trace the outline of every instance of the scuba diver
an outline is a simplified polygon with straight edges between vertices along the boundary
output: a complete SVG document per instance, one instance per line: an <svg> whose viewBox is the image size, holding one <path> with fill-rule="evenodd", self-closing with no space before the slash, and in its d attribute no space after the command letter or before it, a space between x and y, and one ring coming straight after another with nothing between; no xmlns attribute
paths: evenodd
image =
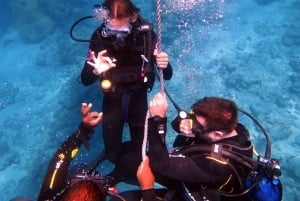
<svg viewBox="0 0 300 201"><path fill-rule="evenodd" d="M81 74L81 81L83 85L90 85L99 80L103 95L102 110L106 114L103 118L103 136L106 158L115 165L120 159L122 151L122 132L125 123L128 123L129 127L132 144L140 149L143 137L144 125L147 109L147 92L152 89L155 78L155 65L162 70L164 79L169 80L172 76L172 68L169 64L168 55L164 52L158 52L156 49L156 35L153 30L153 26L139 15L140 9L133 4L130 0L105 0L101 6L95 6L94 11L94 17L102 21L102 24L94 32L90 40L81 40L74 37L72 33L74 28L80 21L77 21L71 28L71 36L74 40L82 42L89 42L89 48L88 55Z"/></svg>
<svg viewBox="0 0 300 201"><path fill-rule="evenodd" d="M109 192L108 184L109 178L105 178L95 172L89 172L83 168L78 168L77 172L68 179L68 170L71 163L77 154L82 144L88 149L89 147L89 141L93 134L93 128L99 124L103 117L103 113L94 112L96 111L91 112L92 104L83 103L81 108L82 118L82 122L76 132L69 136L62 144L53 157L49 165L40 190L39 195L37 201L54 200L63 200L67 197L72 196L72 192L75 193L76 191L72 190L78 182L85 181L96 183L99 187L94 191L89 189L93 187L83 189L82 193L83 192L87 191L93 195L89 195L90 197L97 196L97 199L105 200L105 196L107 192ZM82 192L78 191L75 195L79 198L78 192ZM89 196L83 193L82 195Z"/></svg>
<svg viewBox="0 0 300 201"><path fill-rule="evenodd" d="M278 178L281 174L278 160L274 159L269 159L268 153L265 158L260 156L257 161L252 160L253 151L253 147L249 137L249 133L245 127L238 122L238 111L240 111L233 101L217 97L206 97L198 101L192 105L190 113L179 111L179 115L172 121L172 125L175 130L180 133L174 142L174 149L169 152L167 149L165 140L167 120L165 116L167 111L168 105L165 94L158 93L152 100L149 105L149 109L151 116L148 120L148 129L149 149L147 154L149 158L151 168L157 182L167 188L153 191L153 185L148 184L148 191L155 195L152 200L169 200L175 201L180 200L195 201L236 201L240 200L247 201L278 201L282 200L282 189L280 181ZM129 191L121 194L126 200L140 200L141 193L134 191ZM148 175L143 176L151 178L151 171L148 171ZM147 166L147 159L143 166ZM270 147L267 145L268 151Z"/></svg>
<svg viewBox="0 0 300 201"><path fill-rule="evenodd" d="M89 164L77 164L72 168L70 168L70 164L76 156L82 144L89 150L89 141L93 135L93 128L97 126L101 121L103 117L103 113L92 111L91 112L92 104L83 103L81 107L82 121L77 130L77 131L70 135L61 145L53 156L49 164L38 196L37 201L56 201L54 200L63 201L105 201L108 196L113 197L119 201L124 201L125 199L116 193L117 189L111 184L113 178L103 176L98 173L97 169ZM32 200L24 198L14 198L9 201L32 201ZM139 178L139 182L141 182L141 187L144 188L143 182L145 184L147 178ZM151 200L147 197L151 196L146 192L142 193L145 200Z"/></svg>
<svg viewBox="0 0 300 201"><path fill-rule="evenodd" d="M237 124L237 119L238 111L234 102L222 98L210 97L203 98L192 105L191 110L190 117L186 119L182 119L178 118L173 121L173 125L177 131L191 137L194 140L189 146L197 145L202 146L210 146L212 153L205 153L197 155L181 157L180 155L176 154L169 156L165 146L162 142L160 136L157 131L157 127L166 121L165 116L167 109L167 102L161 94L158 94L150 103L149 109L152 116L149 120L149 155L151 167L154 173L171 180L180 181L178 185L170 188L180 189L184 192L177 196L187 196L194 197L195 200L221 200L221 192L236 193L241 191L245 180L252 167L245 167L234 161L229 162L222 156L221 147L230 147L235 150L240 154L248 157L252 157L253 151L251 142L249 140L249 133L241 124ZM177 147L187 147L186 141L181 142L177 139L174 144ZM250 200L243 196L240 200ZM229 200L233 200L230 196Z"/></svg>
<svg viewBox="0 0 300 201"><path fill-rule="evenodd" d="M70 135L61 145L53 156L49 164L38 196L37 201L58 200L63 201L70 200L104 201L107 195L115 195L111 190L112 189L109 183L109 178L102 177L95 171L85 171L84 166L78 168L74 174L69 175L70 173L69 168L72 161L78 152L82 144L88 149L89 147L89 141L92 137L93 133L93 128L99 124L103 117L103 113L91 112L92 104L82 103L81 109L82 117L82 121L77 130L77 131ZM28 199L20 198L15 198L10 201L29 201Z"/></svg>

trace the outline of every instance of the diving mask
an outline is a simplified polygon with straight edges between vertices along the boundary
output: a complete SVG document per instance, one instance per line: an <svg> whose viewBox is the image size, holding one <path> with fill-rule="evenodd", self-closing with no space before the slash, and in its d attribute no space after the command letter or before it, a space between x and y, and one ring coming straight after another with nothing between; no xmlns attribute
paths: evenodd
<svg viewBox="0 0 300 201"><path fill-rule="evenodd" d="M119 39L123 39L129 35L130 34L132 30L132 26L130 22L130 18L128 22L126 22L127 19L125 18L117 18L119 19L112 18L109 16L110 12L110 10L106 7L102 5L95 5L93 10L93 14L94 18L98 20L103 22L104 24L101 32L103 37L115 37ZM123 23L123 19L124 21L125 19L125 23ZM118 24L122 23L121 25Z"/></svg>
<svg viewBox="0 0 300 201"><path fill-rule="evenodd" d="M129 22L123 25L118 26L116 25L112 25L112 23L110 23L110 20L107 20L104 25L103 29L102 30L102 36L105 37L111 37L115 36L117 38L124 38L128 36L131 32L132 28L132 26Z"/></svg>
<svg viewBox="0 0 300 201"><path fill-rule="evenodd" d="M99 188L105 190L106 192L111 183L112 182L110 177L104 177L100 175L89 175L84 173L80 173L78 174L72 175L69 180L69 185L72 186L76 183L80 181L87 180L89 180L95 182Z"/></svg>

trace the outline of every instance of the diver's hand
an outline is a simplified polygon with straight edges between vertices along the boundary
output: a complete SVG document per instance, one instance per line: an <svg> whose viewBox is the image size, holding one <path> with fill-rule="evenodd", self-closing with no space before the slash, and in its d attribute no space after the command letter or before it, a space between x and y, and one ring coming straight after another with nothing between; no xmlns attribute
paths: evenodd
<svg viewBox="0 0 300 201"><path fill-rule="evenodd" d="M169 60L168 55L167 53L163 52L158 53L158 51L156 48L154 51L154 55L156 59L156 63L157 67L164 69L168 67Z"/></svg>
<svg viewBox="0 0 300 201"><path fill-rule="evenodd" d="M141 189L144 190L152 189L154 188L154 184L155 178L149 164L149 159L147 155L144 160L141 163L138 168L136 175L140 185Z"/></svg>
<svg viewBox="0 0 300 201"><path fill-rule="evenodd" d="M156 116L165 117L168 107L167 99L166 98L165 94L163 94L159 92L154 97L150 102L149 107L149 109L151 116Z"/></svg>
<svg viewBox="0 0 300 201"><path fill-rule="evenodd" d="M88 103L82 103L81 109L82 117L82 121L84 124L85 125L92 128L96 126L101 122L103 115L103 114L101 111L100 113L95 111L91 112L90 111L91 107L92 109L92 105L91 103L87 104Z"/></svg>
<svg viewBox="0 0 300 201"><path fill-rule="evenodd" d="M184 119L180 121L179 128L181 134L187 137L194 137L196 136L192 133L191 122L190 123L191 119Z"/></svg>
<svg viewBox="0 0 300 201"><path fill-rule="evenodd" d="M116 65L117 64L113 63L117 61L114 59L109 58L111 57L104 56L107 52L107 50L102 50L104 51L99 52L96 58L95 53L94 51L91 51L91 60L87 61L87 63L93 67L94 67L93 73L96 75L100 75L101 73L105 72L110 69L116 67Z"/></svg>

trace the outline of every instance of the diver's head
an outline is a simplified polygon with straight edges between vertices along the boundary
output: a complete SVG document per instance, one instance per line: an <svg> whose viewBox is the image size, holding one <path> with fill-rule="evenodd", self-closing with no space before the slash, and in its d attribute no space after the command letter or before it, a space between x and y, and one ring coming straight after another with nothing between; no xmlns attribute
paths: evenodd
<svg viewBox="0 0 300 201"><path fill-rule="evenodd" d="M109 11L108 17L111 19L121 20L122 19L129 19L136 15L137 15L140 10L140 9L133 4L130 0L105 0L102 5L106 7Z"/></svg>
<svg viewBox="0 0 300 201"><path fill-rule="evenodd" d="M130 0L105 0L102 6L108 9L107 18L104 20L105 24L105 29L107 29L107 33L105 34L113 34L109 32L109 31L117 33L118 32L122 33L123 34L127 33L128 35L131 31L132 27L131 23L135 22L138 16L140 9L133 4Z"/></svg>
<svg viewBox="0 0 300 201"><path fill-rule="evenodd" d="M220 139L224 137L230 133L234 130L237 124L237 116L238 112L236 104L233 101L221 98L215 97L205 97L192 105L193 118L192 119L193 122L192 131L195 135L199 137L212 138L213 135L216 139Z"/></svg>
<svg viewBox="0 0 300 201"><path fill-rule="evenodd" d="M192 105L192 110L195 116L202 116L205 121L204 125L205 129L210 130L218 130L231 131L236 127L237 121L237 116L238 112L236 104L233 101L222 98L216 97L204 97L204 98L198 101Z"/></svg>
<svg viewBox="0 0 300 201"><path fill-rule="evenodd" d="M81 200L90 201L105 201L106 197L106 196L105 192L103 188L101 189L98 184L94 181L90 180L81 180L70 186L65 192L62 197L61 201L83 201Z"/></svg>
<svg viewBox="0 0 300 201"><path fill-rule="evenodd" d="M130 0L105 0L102 5L95 7L94 11L96 19L100 19L104 22L101 33L104 38L108 38L113 39L112 45L114 49L118 50L122 50L125 46L125 40L127 36L131 33L132 29L132 23L136 22L140 9L133 4Z"/></svg>

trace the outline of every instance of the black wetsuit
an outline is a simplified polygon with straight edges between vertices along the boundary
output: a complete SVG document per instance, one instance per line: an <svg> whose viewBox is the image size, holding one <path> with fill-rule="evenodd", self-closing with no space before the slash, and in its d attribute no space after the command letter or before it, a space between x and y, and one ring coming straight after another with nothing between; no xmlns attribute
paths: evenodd
<svg viewBox="0 0 300 201"><path fill-rule="evenodd" d="M218 189L220 188L224 191L229 191L233 190L233 193L241 192L241 188L238 182L235 174L229 164L222 164L221 160L218 161L216 157L209 157L212 155L200 155L192 157L175 155L170 157L166 146L162 143L161 136L158 132L160 125L166 123L166 118L150 118L148 122L149 128L148 127L149 139L149 152L150 164L153 171L162 184L165 185L176 193L175 197L182 197L184 193L178 193L183 191L183 183L192 192L200 192L195 195L200 197L195 200L200 200L204 197L211 201L228 200L249 200L248 196L245 196L237 198L228 198L221 195ZM238 131L238 135L233 137L222 140L217 142L218 144L222 143L244 148L249 147L249 143L247 135L240 133L244 127L240 127L236 129ZM234 166L241 177L243 181L251 170L232 161L229 163ZM252 148L240 153L252 158ZM199 141L197 146L201 146Z"/></svg>
<svg viewBox="0 0 300 201"><path fill-rule="evenodd" d="M76 155L82 144L82 142L85 143L90 139L93 133L93 130L84 126L85 125L81 124L76 132L71 135L64 141L51 160L49 165L42 185L40 191L38 198L38 201L52 200L56 197L59 198L64 191L67 185L67 179L69 167L71 162Z"/></svg>
<svg viewBox="0 0 300 201"><path fill-rule="evenodd" d="M122 151L121 147L122 141L122 134L124 123L128 122L132 142L134 142L136 146L140 147L142 143L145 118L147 110L147 91L152 88L155 76L154 69L154 61L153 53L155 46L156 37L151 28L142 30L143 24L151 27L149 23L143 19L139 17L136 22L132 24L133 27L131 33L125 38L124 47L119 49L115 48L116 37L103 37L102 32L103 24L93 33L89 47L90 50L95 52L96 56L101 50L107 50L106 56L116 59L116 67L98 76L93 73L93 67L85 62L81 75L81 80L84 85L89 85L100 79L108 79L112 81L113 89L109 91L104 92L102 107L104 113L103 120L103 136L107 157L111 162L116 163L120 158ZM172 69L169 64L168 68L163 70L164 79L169 80L172 75ZM140 55L145 55L149 61L142 70L143 61ZM147 76L147 82L144 81Z"/></svg>

